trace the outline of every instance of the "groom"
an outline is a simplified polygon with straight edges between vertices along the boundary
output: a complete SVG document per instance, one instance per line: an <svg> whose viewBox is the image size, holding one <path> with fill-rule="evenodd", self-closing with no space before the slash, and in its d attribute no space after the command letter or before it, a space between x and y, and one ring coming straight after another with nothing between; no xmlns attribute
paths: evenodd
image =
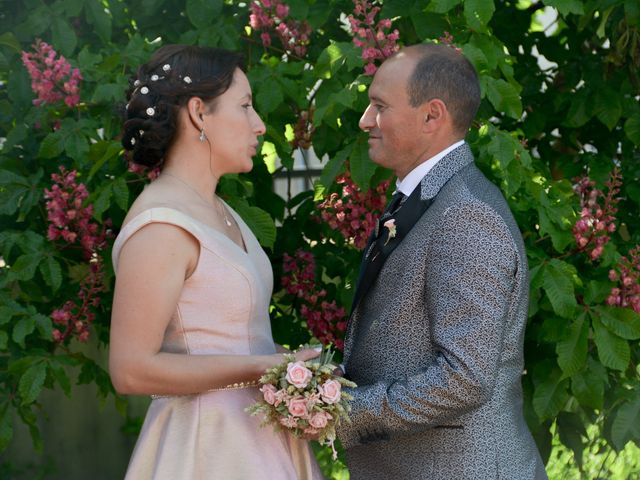
<svg viewBox="0 0 640 480"><path fill-rule="evenodd" d="M520 232L500 191L476 168L470 148L463 140L480 104L480 90L476 71L465 57L450 46L427 44L405 48L383 63L369 88L369 105L360 121L360 127L369 133L369 155L374 163L393 170L398 178L396 191L365 251L345 343L345 374L359 385L353 391L351 423L343 423L339 431L352 479L474 479L547 479L543 465L522 413L523 340L528 301L528 266Z"/></svg>

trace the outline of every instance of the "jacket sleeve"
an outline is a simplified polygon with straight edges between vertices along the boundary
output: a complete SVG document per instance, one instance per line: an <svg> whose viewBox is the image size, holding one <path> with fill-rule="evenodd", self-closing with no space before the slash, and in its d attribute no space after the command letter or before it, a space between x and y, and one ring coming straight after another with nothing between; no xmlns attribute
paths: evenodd
<svg viewBox="0 0 640 480"><path fill-rule="evenodd" d="M378 440L385 440L396 434L413 433L440 425L478 407L490 399L495 383L503 347L504 332L509 310L514 302L518 256L515 242L503 219L488 205L477 201L450 208L446 211L441 224L434 234L426 255L426 273L424 281L425 307L423 322L430 322L433 347L435 354L419 373L408 377L386 380L349 390L354 399L352 403L351 422L342 424L337 434L345 448Z"/></svg>

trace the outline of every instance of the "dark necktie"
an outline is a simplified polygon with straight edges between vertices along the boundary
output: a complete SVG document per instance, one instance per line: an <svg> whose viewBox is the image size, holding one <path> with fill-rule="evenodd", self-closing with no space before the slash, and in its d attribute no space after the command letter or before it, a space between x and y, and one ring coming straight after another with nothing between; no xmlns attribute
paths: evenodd
<svg viewBox="0 0 640 480"><path fill-rule="evenodd" d="M383 213L382 217L392 216L400 208L402 201L407 197L402 192L396 191L392 196L391 200Z"/></svg>

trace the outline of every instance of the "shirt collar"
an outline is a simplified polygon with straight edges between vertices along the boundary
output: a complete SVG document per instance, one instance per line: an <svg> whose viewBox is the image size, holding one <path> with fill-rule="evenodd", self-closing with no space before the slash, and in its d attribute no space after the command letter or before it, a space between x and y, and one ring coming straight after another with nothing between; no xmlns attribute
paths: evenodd
<svg viewBox="0 0 640 480"><path fill-rule="evenodd" d="M428 159L424 161L407 174L403 179L396 182L396 189L405 195L410 196L421 181L434 166L445 156L452 151L465 143L465 140L460 140Z"/></svg>

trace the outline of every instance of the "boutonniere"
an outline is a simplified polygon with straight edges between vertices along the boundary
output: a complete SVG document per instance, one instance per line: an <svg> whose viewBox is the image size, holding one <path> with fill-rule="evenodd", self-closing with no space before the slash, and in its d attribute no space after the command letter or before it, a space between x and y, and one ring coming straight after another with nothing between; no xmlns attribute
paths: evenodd
<svg viewBox="0 0 640 480"><path fill-rule="evenodd" d="M387 238L384 244L386 246L389 241L396 236L397 230L395 222L395 219L392 218L383 223L383 227L387 228L388 229L388 233Z"/></svg>

